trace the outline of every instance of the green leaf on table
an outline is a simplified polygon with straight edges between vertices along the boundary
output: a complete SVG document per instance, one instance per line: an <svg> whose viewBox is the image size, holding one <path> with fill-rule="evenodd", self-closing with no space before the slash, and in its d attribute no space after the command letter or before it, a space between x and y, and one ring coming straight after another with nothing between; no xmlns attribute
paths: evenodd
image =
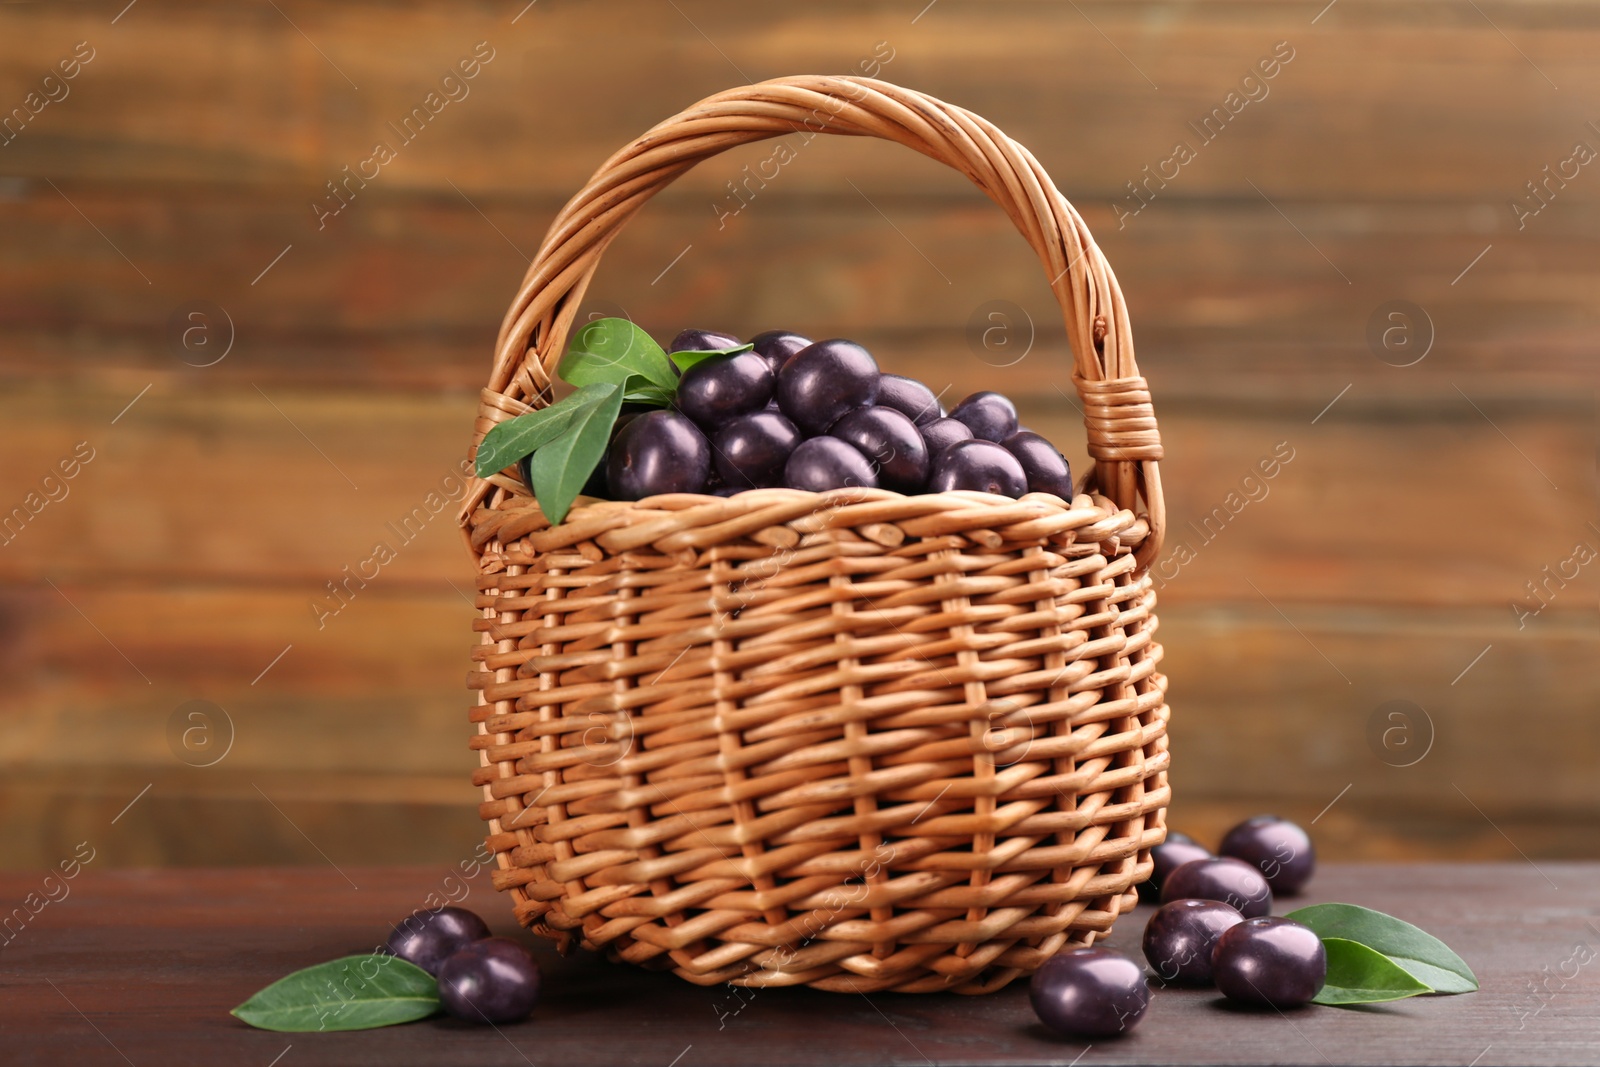
<svg viewBox="0 0 1600 1067"><path fill-rule="evenodd" d="M669 358L678 368L682 372L686 372L697 364L713 357L734 355L752 350L754 345L748 343L724 349L710 350L683 350L670 353Z"/></svg>
<svg viewBox="0 0 1600 1067"><path fill-rule="evenodd" d="M621 318L604 318L587 323L573 335L556 372L562 379L576 387L602 383L622 384L629 376L637 375L668 392L676 391L677 374L662 348L642 329L629 320Z"/></svg>
<svg viewBox="0 0 1600 1067"><path fill-rule="evenodd" d="M1327 975L1323 986L1313 999L1314 1003L1329 1005L1349 1005L1392 1001L1434 991L1431 987L1419 981L1392 959L1360 942L1337 937L1326 937L1321 940L1327 956Z"/></svg>
<svg viewBox="0 0 1600 1067"><path fill-rule="evenodd" d="M382 955L359 955L346 957L300 970L272 983L232 1010L232 1014L254 1027L281 1032L345 1031L375 1028L422 1019L440 1010L436 979L420 968L397 957Z"/></svg>
<svg viewBox="0 0 1600 1067"><path fill-rule="evenodd" d="M624 382L592 384L578 391L585 398L575 407L571 422L560 436L539 447L534 453L530 466L534 493L541 509L552 524L561 522L604 455L628 385Z"/></svg>
<svg viewBox="0 0 1600 1067"><path fill-rule="evenodd" d="M1351 904L1331 903L1309 906L1289 913L1286 917L1309 927L1323 939L1340 938L1358 942L1388 957L1414 977L1439 993L1463 993L1478 990L1478 981L1466 962L1437 938L1411 924L1387 914Z"/></svg>
<svg viewBox="0 0 1600 1067"><path fill-rule="evenodd" d="M478 477L487 477L516 463L542 446L560 436L570 425L573 417L583 402L583 389L547 407L528 412L492 427L479 447L475 461Z"/></svg>

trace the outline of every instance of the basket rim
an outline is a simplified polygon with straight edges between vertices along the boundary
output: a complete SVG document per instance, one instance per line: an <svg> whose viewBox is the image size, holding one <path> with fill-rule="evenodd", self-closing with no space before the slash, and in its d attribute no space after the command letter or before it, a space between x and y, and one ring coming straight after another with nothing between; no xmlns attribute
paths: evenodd
<svg viewBox="0 0 1600 1067"><path fill-rule="evenodd" d="M1084 541L1116 540L1137 547L1149 538L1148 520L1097 492L1079 492L1071 502L1047 493L1030 493L1018 498L966 490L908 495L880 488L851 487L820 492L785 488L749 489L728 497L699 493L664 494L631 502L580 496L561 523L551 524L526 489L519 486L473 511L466 531L471 549L487 566L493 543L523 542L540 553L591 541L610 552L652 545L664 551L707 548L740 537L783 527L798 537L823 530L868 527L881 533L877 541L980 531L988 545L1029 542L1071 531Z"/></svg>
<svg viewBox="0 0 1600 1067"><path fill-rule="evenodd" d="M587 287L611 241L649 199L699 162L730 148L800 130L888 139L963 173L1005 212L1040 259L1063 314L1074 359L1072 380L1081 398L1091 457L1097 462L1096 483L1118 505L1133 510L1143 501L1148 533L1138 551L1140 568L1147 569L1160 549L1167 518L1158 465L1162 450L1148 387L1135 362L1128 310L1113 271L1082 218L1027 149L980 116L926 94L876 79L843 76L793 75L720 91L666 119L609 157L552 222L501 324L495 358L475 423L472 454L492 425L550 402L553 375ZM483 501L506 493L506 478L475 478L458 517L466 528Z"/></svg>

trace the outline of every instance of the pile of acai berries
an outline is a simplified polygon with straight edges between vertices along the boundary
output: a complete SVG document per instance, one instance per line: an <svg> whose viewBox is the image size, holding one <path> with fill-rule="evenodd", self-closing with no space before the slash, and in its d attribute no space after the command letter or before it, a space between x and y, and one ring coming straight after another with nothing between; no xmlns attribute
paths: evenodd
<svg viewBox="0 0 1600 1067"><path fill-rule="evenodd" d="M1296 895L1312 875L1316 860L1309 836L1293 822L1265 814L1245 821L1227 832L1217 856L1185 835L1173 833L1151 851L1153 875L1139 887L1141 899L1161 905L1145 926L1141 945L1153 975L1126 956L1100 946L1069 949L1050 958L1031 978L1030 999L1037 1016L1050 1029L1073 1036L1109 1037L1128 1032L1144 1016L1151 999L1150 985L1213 986L1239 1004L1283 1010L1308 1003L1317 995L1327 975L1327 955L1317 932L1293 919L1271 915L1274 894Z"/></svg>
<svg viewBox="0 0 1600 1067"><path fill-rule="evenodd" d="M583 490L589 496L631 501L663 493L709 493L726 496L749 489L783 487L818 492L849 487L880 488L906 494L970 490L1017 498L1034 491L1071 501L1074 485L1067 460L1045 437L1019 426L1015 405L1001 393L986 391L968 396L947 413L934 392L920 380L884 373L863 346L843 338L814 342L788 331L768 331L744 342L724 333L685 329L667 352L743 350L698 361L682 373L671 408L625 406L615 425L605 458Z"/></svg>

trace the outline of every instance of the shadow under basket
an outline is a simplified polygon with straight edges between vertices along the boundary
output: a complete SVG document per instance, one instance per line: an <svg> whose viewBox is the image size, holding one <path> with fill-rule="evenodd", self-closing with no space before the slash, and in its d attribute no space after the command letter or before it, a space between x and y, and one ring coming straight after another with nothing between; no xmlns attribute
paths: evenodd
<svg viewBox="0 0 1600 1067"><path fill-rule="evenodd" d="M1039 257L1064 312L1094 465L1071 502L1037 492L1017 500L966 491L910 496L874 489L748 491L726 498L684 493L624 503L581 498L562 523L551 526L512 469L475 483L461 518L478 568L475 735L496 887L511 894L518 920L565 951L579 945L706 984L805 985L830 991L990 992L1108 931L1150 872L1149 848L1163 839L1168 793L1165 690L1149 569L1161 540L1160 443L1117 282L1079 217L1028 152L977 116L913 91L868 79L797 76L719 93L661 124L608 160L554 221L504 323L475 433L544 404L578 306L606 244L648 198L694 164L731 146L800 130L895 140L965 173L1007 212Z"/></svg>

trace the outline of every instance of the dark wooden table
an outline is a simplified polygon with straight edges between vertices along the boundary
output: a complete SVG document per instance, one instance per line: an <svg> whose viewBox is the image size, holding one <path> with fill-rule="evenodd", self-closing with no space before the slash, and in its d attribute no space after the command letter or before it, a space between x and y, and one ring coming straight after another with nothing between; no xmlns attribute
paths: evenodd
<svg viewBox="0 0 1600 1067"><path fill-rule="evenodd" d="M441 1019L368 1032L288 1035L251 1030L227 1013L253 991L298 967L371 948L394 921L446 886L447 872L424 869L294 869L138 872L83 869L66 895L0 939L0 1064L298 1067L305 1065L642 1065L650 1067L913 1064L1597 1064L1600 1055L1600 863L1531 865L1337 866L1321 871L1305 901L1345 900L1393 912L1437 934L1469 960L1483 983L1480 993L1356 1009L1309 1008L1284 1014L1234 1010L1213 991L1157 990L1147 1017L1128 1037L1091 1044L1052 1037L1033 1020L1023 983L988 997L824 994L807 990L740 991L695 987L673 976L614 965L586 953L564 960L539 947L547 992L529 1020L494 1031ZM0 874L0 915L43 891L43 875ZM464 901L508 933L508 909L478 879ZM1147 908L1121 922L1110 944L1135 956Z"/></svg>

